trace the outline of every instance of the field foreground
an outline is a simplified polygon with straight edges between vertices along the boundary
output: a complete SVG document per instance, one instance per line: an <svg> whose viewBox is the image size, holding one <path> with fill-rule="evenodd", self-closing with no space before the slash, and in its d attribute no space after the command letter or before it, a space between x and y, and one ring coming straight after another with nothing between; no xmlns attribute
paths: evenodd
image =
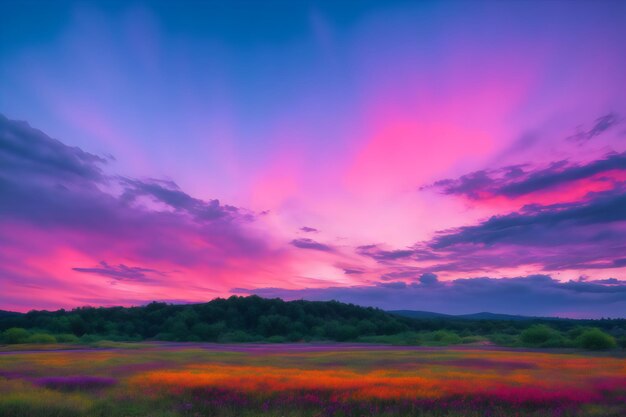
<svg viewBox="0 0 626 417"><path fill-rule="evenodd" d="M447 416L451 417L516 416L626 416L626 358L573 353L554 353L483 347L433 348L351 345L238 345L143 343L113 345L107 348L58 350L53 346L40 351L21 350L0 352L0 416L257 416Z"/></svg>

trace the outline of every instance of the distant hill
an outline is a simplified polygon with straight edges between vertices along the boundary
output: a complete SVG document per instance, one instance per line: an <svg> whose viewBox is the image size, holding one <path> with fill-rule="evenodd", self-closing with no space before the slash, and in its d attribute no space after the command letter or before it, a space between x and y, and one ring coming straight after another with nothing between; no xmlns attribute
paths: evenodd
<svg viewBox="0 0 626 417"><path fill-rule="evenodd" d="M535 317L516 315L500 314L497 313L483 312L476 313L463 315L456 316L457 317L474 320L534 320L539 318ZM540 318L543 319L557 319L555 318Z"/></svg>
<svg viewBox="0 0 626 417"><path fill-rule="evenodd" d="M405 317L419 319L442 318L449 318L456 317L447 314L415 310L390 310L389 313Z"/></svg>
<svg viewBox="0 0 626 417"><path fill-rule="evenodd" d="M460 315L454 315L416 310L392 310L387 312L405 317L417 319L442 318L476 320L498 320L515 321L538 320L536 319L549 320L551 319L556 320L556 318L544 318L516 315L500 314L496 313L484 312Z"/></svg>

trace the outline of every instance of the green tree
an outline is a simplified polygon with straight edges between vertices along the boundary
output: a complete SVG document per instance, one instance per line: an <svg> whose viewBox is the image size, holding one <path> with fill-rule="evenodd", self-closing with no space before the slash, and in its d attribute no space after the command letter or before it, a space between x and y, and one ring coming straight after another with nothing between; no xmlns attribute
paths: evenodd
<svg viewBox="0 0 626 417"><path fill-rule="evenodd" d="M57 342L56 338L53 336L49 334L45 333L35 333L26 339L27 343L48 344L52 344Z"/></svg>
<svg viewBox="0 0 626 417"><path fill-rule="evenodd" d="M547 344L552 340L559 337L559 335L557 331L546 325L542 324L536 324L538 325L533 325L523 331L520 336L520 339L523 344L529 346L543 346Z"/></svg>
<svg viewBox="0 0 626 417"><path fill-rule="evenodd" d="M2 339L5 343L10 344L26 343L27 340L30 335L28 331L22 328L10 328L2 333Z"/></svg>
<svg viewBox="0 0 626 417"><path fill-rule="evenodd" d="M57 340L57 342L62 343L79 343L80 339L76 336L72 334L66 333L62 333L64 334L59 334L55 336Z"/></svg>
<svg viewBox="0 0 626 417"><path fill-rule="evenodd" d="M591 350L604 350L616 348L617 346L616 340L610 335L597 328L592 328L584 331L581 334L578 338L577 341L578 346L584 349Z"/></svg>
<svg viewBox="0 0 626 417"><path fill-rule="evenodd" d="M80 315L74 315L69 318L70 326L72 333L79 337L87 333L87 325L85 321Z"/></svg>
<svg viewBox="0 0 626 417"><path fill-rule="evenodd" d="M462 343L462 340L460 336L453 332L444 330L440 330L433 333L433 340L440 343L445 345L458 344Z"/></svg>

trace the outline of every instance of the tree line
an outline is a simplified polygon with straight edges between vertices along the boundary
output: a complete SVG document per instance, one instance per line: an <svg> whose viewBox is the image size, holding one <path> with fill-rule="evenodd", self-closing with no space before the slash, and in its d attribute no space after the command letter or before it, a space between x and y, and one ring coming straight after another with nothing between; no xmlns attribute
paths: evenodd
<svg viewBox="0 0 626 417"><path fill-rule="evenodd" d="M558 347L577 347L589 349L607 349L626 346L626 319L582 320L547 320L543 319L523 320L472 320L450 317L415 319L392 314L376 308L358 306L335 301L317 302L300 300L287 302L280 299L267 299L256 296L241 297L233 296L227 299L219 298L207 303L180 305L155 302L139 307L82 307L71 310L45 311L31 311L25 314L0 314L0 343L93 343L101 340L124 341L141 341L148 340L232 343L247 342L268 342L272 343L326 341L403 344L410 345L441 345L488 342L506 346Z"/></svg>

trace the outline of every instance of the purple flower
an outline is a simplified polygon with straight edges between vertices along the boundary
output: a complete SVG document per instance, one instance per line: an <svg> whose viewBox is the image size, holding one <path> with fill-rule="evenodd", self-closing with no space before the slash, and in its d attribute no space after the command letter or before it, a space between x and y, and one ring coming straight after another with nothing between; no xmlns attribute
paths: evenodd
<svg viewBox="0 0 626 417"><path fill-rule="evenodd" d="M73 390L90 390L106 388L116 384L117 382L114 378L91 376L67 376L65 377L47 377L39 378L34 381L36 385L51 389L64 390L72 391Z"/></svg>

